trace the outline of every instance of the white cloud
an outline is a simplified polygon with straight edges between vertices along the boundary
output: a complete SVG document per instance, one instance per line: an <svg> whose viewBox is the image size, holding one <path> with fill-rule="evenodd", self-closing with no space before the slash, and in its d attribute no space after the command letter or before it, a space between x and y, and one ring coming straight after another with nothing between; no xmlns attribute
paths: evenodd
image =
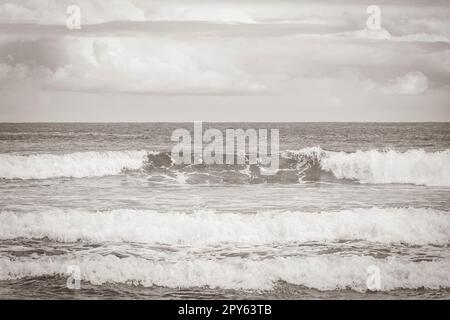
<svg viewBox="0 0 450 320"><path fill-rule="evenodd" d="M434 34L421 33L402 35L404 36L392 36L388 30L382 28L378 30L372 30L364 29L355 31L351 31L324 35L316 35L319 37L324 37L322 36L338 39L357 39L380 40L390 41L407 42L428 42L432 43L439 42L450 43L450 38L442 35Z"/></svg>
<svg viewBox="0 0 450 320"><path fill-rule="evenodd" d="M194 43L190 41L169 41L165 39L153 39L149 41L143 41L139 38L128 37L124 38L88 38L68 38L63 43L66 50L64 64L56 67L51 71L47 68L19 63L12 65L6 63L0 64L0 80L11 89L15 87L20 88L25 83L35 83L36 87L51 90L94 92L119 92L172 95L187 94L195 95L214 94L250 94L261 93L266 89L265 85L245 70L242 64L242 56L230 50L226 53L219 46L206 43Z"/></svg>
<svg viewBox="0 0 450 320"><path fill-rule="evenodd" d="M388 85L382 88L382 92L388 94L412 95L416 95L424 93L428 88L428 79L422 72L417 71L413 72L410 72L404 75L390 81Z"/></svg>
<svg viewBox="0 0 450 320"><path fill-rule="evenodd" d="M20 82L34 83L37 87L49 90L91 92L121 92L160 95L241 95L299 93L304 92L305 84L329 80L330 86L317 86L317 95L324 94L336 105L340 96L352 89L378 93L410 95L425 92L428 86L428 78L421 73L408 73L413 63L430 77L438 87L445 84L450 71L441 65L449 59L447 55L412 50L405 57L403 43L394 43L390 46L377 47L370 43L355 40L339 41L327 38L313 38L292 36L260 38L224 37L217 36L195 37L181 35L170 37L157 34L153 36L101 36L61 37L56 39L30 40L20 40L20 46L10 41L0 44L0 61L13 71L3 72L4 81L9 83L8 87L20 87ZM29 70L22 77L18 65L25 65ZM47 48L52 48L52 55L48 57ZM395 77L406 73L404 77Z"/></svg>
<svg viewBox="0 0 450 320"><path fill-rule="evenodd" d="M411 34L403 36L398 37L394 38L399 41L414 42L431 42L431 43L435 42L439 42L450 43L450 38L446 37L447 36L439 35L422 33L418 33L416 34Z"/></svg>
<svg viewBox="0 0 450 320"><path fill-rule="evenodd" d="M163 5L155 9L154 13L149 13L149 19L156 21L204 21L220 23L244 23L251 24L256 22L245 10L231 6L229 7L220 6L209 3L205 3L201 6L194 6L181 4L174 6Z"/></svg>
<svg viewBox="0 0 450 320"><path fill-rule="evenodd" d="M269 1L247 0L211 1L181 0L42 0L0 1L0 114L15 114L15 109L29 112L36 102L36 118L44 110L62 114L66 120L73 116L89 118L79 112L77 97L84 97L86 114L100 117L97 106L103 104L102 108L108 116L120 109L123 115L132 117L130 110L146 110L170 113L171 104L181 113L200 116L200 110L210 112L215 120L237 118L240 110L248 110L246 120L255 120L254 115L261 113L265 120L348 120L352 119L381 120L403 119L405 109L412 113L410 119L426 119L430 108L422 108L428 103L438 110L432 119L448 118L450 67L449 32L442 30L449 25L442 17L449 17L449 6L419 6L406 0L382 1L382 31L363 30L367 16L362 0L346 0L337 5L319 1ZM79 32L70 32L58 24L65 24L66 4L81 4L83 24L96 24L112 21L172 21L138 23L128 22L86 27ZM19 23L29 21L57 26L39 26ZM313 118L302 118L306 109ZM409 16L419 22L407 24ZM434 90L427 90L432 82Z"/></svg>
<svg viewBox="0 0 450 320"><path fill-rule="evenodd" d="M397 17L397 24L393 18L388 24L388 28L394 30L397 34L402 35L427 34L432 35L436 35L446 37L450 37L450 22L448 19L448 8L446 9L438 10L434 10L432 13L425 11L420 14L417 14L416 17Z"/></svg>
<svg viewBox="0 0 450 320"><path fill-rule="evenodd" d="M28 21L29 20L33 20L34 16L33 12L29 9L25 7L23 7L14 3L6 3L0 6L0 17L3 20L11 21L22 20Z"/></svg>
<svg viewBox="0 0 450 320"><path fill-rule="evenodd" d="M36 67L31 67L28 65L21 63L11 65L3 63L0 63L0 79L3 83L2 88L6 85L13 84L18 81L25 81L30 80L34 78L37 80L42 77L45 78L47 77L52 73L45 67L40 66Z"/></svg>
<svg viewBox="0 0 450 320"><path fill-rule="evenodd" d="M364 39L384 40L388 40L392 39L392 37L390 33L385 29L381 28L380 30L374 30L364 29L360 30L341 33L334 34L331 36L338 38L343 38Z"/></svg>
<svg viewBox="0 0 450 320"><path fill-rule="evenodd" d="M12 2L7 2L0 6L0 21L13 22L33 22L41 24L58 24L65 25L67 16L66 12L68 5L78 5L81 10L81 17L82 23L90 24L101 23L111 21L142 21L146 19L143 11L128 0L107 0L109 1L95 0L23 0L16 3Z"/></svg>
<svg viewBox="0 0 450 320"><path fill-rule="evenodd" d="M327 24L329 32L339 32L344 29L348 31L358 29L365 25L367 17L366 8L372 2L364 1L343 0L337 5L331 1L327 2L310 0L306 1L287 0L283 1L271 0L264 1L252 0L241 1L237 0L207 1L195 0L54 0L0 0L0 21L12 22L31 21L42 24L64 24L66 17L66 9L68 5L80 5L82 16L82 22L86 24L94 24L115 21L204 21L218 23L236 23L245 24L264 23L297 24L303 25L307 24L323 26ZM448 17L450 9L446 4L438 0L430 0L426 10L421 6L412 5L409 0L399 0L394 2L386 1L379 3L382 10L383 27L398 36L423 33L450 36Z"/></svg>
<svg viewBox="0 0 450 320"><path fill-rule="evenodd" d="M80 5L82 25L97 24L114 21L168 21L181 23L197 21L219 24L264 25L265 29L261 28L257 30L247 29L259 36L270 35L270 26L277 25L289 26L291 33L301 36L349 40L365 40L414 42L441 42L450 43L449 23L446 18L450 13L450 7L445 7L439 2L432 1L425 11L419 6L398 3L394 4L382 3L382 30L359 29L365 25L367 17L365 5L351 0L345 0L339 6L313 1L251 1L221 1L207 2L195 0L107 0L19 0L0 4L0 22L32 22L48 25L65 25L67 16L66 11L68 5ZM121 27L110 26L112 32Z"/></svg>

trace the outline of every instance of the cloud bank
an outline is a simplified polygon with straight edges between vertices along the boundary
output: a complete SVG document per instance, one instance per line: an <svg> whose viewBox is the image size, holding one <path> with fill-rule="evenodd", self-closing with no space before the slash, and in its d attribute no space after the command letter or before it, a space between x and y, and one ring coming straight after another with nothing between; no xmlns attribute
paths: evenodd
<svg viewBox="0 0 450 320"><path fill-rule="evenodd" d="M85 100L103 109L112 104L116 110L146 105L165 114L159 105L165 105L188 118L222 114L214 110L231 104L249 120L257 115L270 121L279 109L285 112L280 119L303 121L322 119L372 119L380 114L380 119L406 116L410 119L422 119L425 113L429 119L450 119L449 101L450 71L450 49L448 16L450 10L443 1L381 1L382 27L379 31L364 28L367 17L365 1L343 1L340 5L324 1L218 1L205 3L198 1L141 1L137 0L91 1L75 1L82 9L82 30L72 31L65 29L67 1L38 0L32 1L0 1L0 104L1 120L36 119L39 108L47 110L43 115L59 119L75 113L72 101ZM30 99L36 106L36 115L30 107ZM159 119L170 119L167 113Z"/></svg>

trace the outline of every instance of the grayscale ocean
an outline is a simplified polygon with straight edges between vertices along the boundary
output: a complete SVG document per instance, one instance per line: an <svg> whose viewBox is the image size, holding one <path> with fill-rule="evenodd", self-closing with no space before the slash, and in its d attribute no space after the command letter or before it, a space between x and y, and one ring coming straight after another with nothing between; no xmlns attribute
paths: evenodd
<svg viewBox="0 0 450 320"><path fill-rule="evenodd" d="M274 176L261 175L258 167L246 165L173 165L170 152L175 143L169 140L174 129L183 128L192 131L193 123L34 123L24 124L2 123L0 127L0 299L20 298L109 299L207 299L211 298L266 299L450 299L450 123L204 123L204 129L253 128L280 129L280 168ZM67 268L74 265L81 269L81 287L78 291L67 288ZM380 269L380 291L367 291L367 269L372 265Z"/></svg>

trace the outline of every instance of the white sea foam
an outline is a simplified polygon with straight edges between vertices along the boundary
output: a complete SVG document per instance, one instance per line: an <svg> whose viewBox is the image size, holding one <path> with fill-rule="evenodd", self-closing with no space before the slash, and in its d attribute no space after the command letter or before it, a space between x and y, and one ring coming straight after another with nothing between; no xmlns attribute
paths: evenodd
<svg viewBox="0 0 450 320"><path fill-rule="evenodd" d="M330 172L338 179L349 179L365 183L385 184L392 183L403 183L432 186L450 186L450 150L431 152L416 149L403 152L393 150L385 151L372 150L355 152L351 153L326 151L316 147L284 152L283 156L299 155L303 157L300 161L297 170L305 171L309 159L318 162L322 170ZM123 169L137 170L143 167L147 151L112 151L96 152L92 151L66 154L42 154L26 155L0 154L0 178L39 179L66 177L95 177L120 174ZM185 175L178 173L177 178L178 183L186 183Z"/></svg>
<svg viewBox="0 0 450 320"><path fill-rule="evenodd" d="M362 183L384 184L393 183L402 183L433 186L450 186L450 150L431 152L417 149L401 152L393 150L383 151L374 150L351 152L353 153L324 151L320 147L304 148L297 151L288 151L288 154L303 155L316 160L320 163L322 170L333 173L336 178L341 179L351 179L356 180Z"/></svg>
<svg viewBox="0 0 450 320"><path fill-rule="evenodd" d="M330 171L338 178L356 179L363 183L407 183L434 186L450 186L450 150L434 152L426 152L422 150L410 150L406 152L399 152L391 150L384 152L373 150L367 151L358 151L354 153L346 153L342 152L334 153L327 153L326 157L322 159L321 165L324 170Z"/></svg>
<svg viewBox="0 0 450 320"><path fill-rule="evenodd" d="M132 210L127 209L102 212L89 212L81 210L60 211L55 209L43 212L31 212L23 213L4 211L0 212L0 239L27 238L40 238L47 237L56 241L67 242L80 240L94 242L117 241L128 241L146 243L157 243L205 246L223 243L247 244L251 245L296 242L354 240L363 240L382 243L403 243L417 245L429 244L446 245L450 244L450 213L424 208L362 208L335 212L310 213L306 212L263 212L255 214L217 213L205 211L198 211L194 213L160 213L152 211Z"/></svg>
<svg viewBox="0 0 450 320"><path fill-rule="evenodd" d="M82 280L99 285L106 283L118 283L137 284L149 287L153 285L178 288L208 286L212 288L271 290L277 281L285 281L291 284L300 285L321 290L352 289L358 291L366 291L367 267L374 264L380 268L381 290L386 291L400 288L417 289L415 288L438 289L450 287L450 271L447 260L414 262L398 258L377 259L365 256L350 256L346 257L329 255L310 257L292 257L257 260L237 258L226 258L218 260L199 259L195 260L179 260L174 262L156 261L135 257L120 258L113 256L92 255L77 258L64 256L37 259L19 258L13 261L6 258L0 258L0 280L6 280L49 275L67 276L66 271L68 265L76 265L80 267Z"/></svg>
<svg viewBox="0 0 450 320"><path fill-rule="evenodd" d="M13 179L13 178L26 179L41 179L61 177L74 177L78 178L85 177L94 177L119 174L124 169L138 169L142 167L146 151L115 151L95 152L79 152L67 154L42 154L24 155L0 154L0 178Z"/></svg>

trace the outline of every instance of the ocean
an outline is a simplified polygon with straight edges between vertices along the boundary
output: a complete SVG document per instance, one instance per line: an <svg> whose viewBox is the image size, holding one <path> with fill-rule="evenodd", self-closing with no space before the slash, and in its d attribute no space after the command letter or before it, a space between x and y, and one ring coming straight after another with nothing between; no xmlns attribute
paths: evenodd
<svg viewBox="0 0 450 320"><path fill-rule="evenodd" d="M2 123L0 127L0 298L67 299L323 299L450 299L450 123L205 123L204 128L280 129L280 167L276 175L266 176L250 165L173 165L170 153L172 147L171 134L177 128L193 129L193 123ZM81 281L79 290L67 287L69 265L79 268ZM369 268L378 270L378 287L368 289Z"/></svg>

